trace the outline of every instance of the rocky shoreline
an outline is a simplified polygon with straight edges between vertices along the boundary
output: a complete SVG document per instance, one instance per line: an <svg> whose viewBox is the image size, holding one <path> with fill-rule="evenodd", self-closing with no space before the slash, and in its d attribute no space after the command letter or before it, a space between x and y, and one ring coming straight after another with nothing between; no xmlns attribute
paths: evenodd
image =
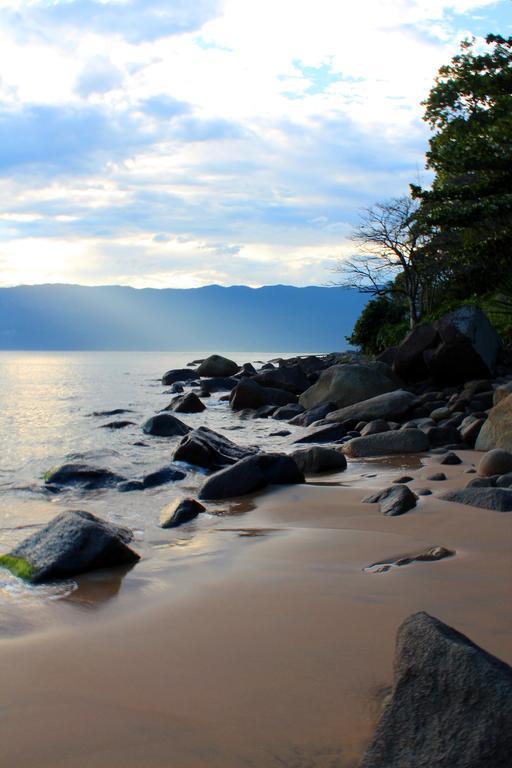
<svg viewBox="0 0 512 768"><path fill-rule="evenodd" d="M183 497L162 511L160 524L164 529L184 525L207 511L209 503L251 495L269 486L302 485L317 475L343 472L351 460L410 455L431 455L443 468L463 464L459 453L473 449L484 452L476 468L469 466L466 484L439 494L440 500L498 512L512 511L512 370L487 319L477 310L467 307L441 319L435 326L417 328L398 347L372 362L356 356L330 355L273 360L258 368L216 355L162 375L162 384L173 397L170 404L143 424L145 436L170 439L172 463L138 479L120 476L106 468L78 462L67 463L47 473L44 484L53 494L74 485L89 490L108 487L123 492L134 492L181 480L191 466L207 472L196 498ZM511 688L512 670L431 617L419 615L408 620L398 635L396 688L361 766L378 768L432 764L478 768L508 766L511 712L502 704ZM140 557L129 545L131 533L85 512L68 512L60 515L0 559L0 565L32 583L74 576L91 570L136 562ZM206 427L190 428L181 415L206 411L208 396L222 391L226 406L241 419L272 419L284 427L275 431L283 438L282 452L268 452L263 445L244 446ZM360 501L377 505L383 517L409 515L429 488L411 488L412 476L401 476ZM434 735L426 730L414 748L412 736L426 719L439 718L436 707L425 708L417 695L424 676L446 680L431 695L438 697L446 690L450 703ZM435 562L458 554L442 545L393 560L367 564L370 572L381 572L413 562ZM400 679L404 656L416 653L417 637L430 634L433 639L423 657L414 660L418 665L418 683L411 694L404 693ZM438 644L449 659L462 648L464 669L452 680L442 672L442 654L435 652ZM480 729L461 727L479 707L488 712L487 720L481 718ZM486 663L496 679L495 688L483 686ZM441 470L427 478L430 483L443 483L447 476ZM398 727L403 734L399 747L388 738ZM127 421L118 419L105 426L121 430ZM472 685L478 702L465 706ZM285 423L302 428L291 435ZM407 726L403 717L406 709L410 716ZM464 656L466 645L474 650ZM492 714L499 705L499 718ZM343 488L338 499L343 505Z"/></svg>

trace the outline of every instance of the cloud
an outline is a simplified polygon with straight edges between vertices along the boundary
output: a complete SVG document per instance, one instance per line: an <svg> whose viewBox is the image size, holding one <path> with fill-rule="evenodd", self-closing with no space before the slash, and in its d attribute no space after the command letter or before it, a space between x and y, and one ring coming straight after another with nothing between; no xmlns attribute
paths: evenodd
<svg viewBox="0 0 512 768"><path fill-rule="evenodd" d="M78 77L76 88L77 93L83 97L87 97L93 94L103 94L115 89L121 87L124 77L123 73L118 67L114 66L108 57L103 56L99 56L88 62L86 66Z"/></svg>

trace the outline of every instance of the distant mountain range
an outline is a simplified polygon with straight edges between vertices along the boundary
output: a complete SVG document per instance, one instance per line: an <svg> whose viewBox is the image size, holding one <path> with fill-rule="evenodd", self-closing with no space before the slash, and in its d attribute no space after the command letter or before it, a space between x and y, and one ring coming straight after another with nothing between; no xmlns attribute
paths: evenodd
<svg viewBox="0 0 512 768"><path fill-rule="evenodd" d="M193 289L136 289L118 286L92 287L59 284L0 288L0 350L163 350L185 351L216 349L227 351L330 351L347 348L345 337L350 334L356 320L368 297L355 291L333 287L297 287L278 285L255 289L244 286L223 287L214 285Z"/></svg>

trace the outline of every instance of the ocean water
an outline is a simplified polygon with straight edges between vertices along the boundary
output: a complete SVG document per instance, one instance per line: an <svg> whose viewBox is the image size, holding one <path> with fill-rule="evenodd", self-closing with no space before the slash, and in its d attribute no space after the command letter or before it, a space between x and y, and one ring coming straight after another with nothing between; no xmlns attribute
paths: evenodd
<svg viewBox="0 0 512 768"><path fill-rule="evenodd" d="M147 419L166 406L172 398L161 384L161 376L168 369L184 367L191 361L209 353L96 352L0 352L0 552L7 552L17 543L64 509L86 509L106 519L131 527L135 533L135 545L146 561L154 559L156 564L162 548L171 537L174 544L184 544L215 523L215 515L202 515L191 525L164 532L157 526L161 509L180 494L194 495L204 478L202 471L188 467L186 479L150 490L121 493L113 488L94 491L73 488L56 494L45 489L43 476L51 468L73 458L115 470L128 479L135 479L171 463L173 451L179 440L143 435L142 426ZM269 436L283 424L271 419L242 419L220 400L221 391L204 400L208 410L198 414L180 414L180 418L192 427L204 425L222 433L239 444L256 444L267 449L283 450L283 438ZM42 600L62 597L77 588L74 582L35 588L26 587L4 570L0 570L0 614L12 605L38 605ZM227 355L240 363L262 361L277 357L292 357L290 353L267 352L231 354ZM120 430L103 429L101 425L116 419L128 419L135 424ZM120 416L100 418L91 413L124 408L130 412ZM233 505L220 505L213 513L233 512Z"/></svg>

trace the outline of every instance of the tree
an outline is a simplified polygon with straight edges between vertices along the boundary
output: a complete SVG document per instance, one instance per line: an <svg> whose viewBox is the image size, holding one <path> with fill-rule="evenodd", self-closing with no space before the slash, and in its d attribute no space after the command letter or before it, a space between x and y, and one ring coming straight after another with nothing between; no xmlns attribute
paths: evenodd
<svg viewBox="0 0 512 768"><path fill-rule="evenodd" d="M375 296L396 296L407 302L410 329L414 327L421 318L427 294L425 288L427 280L427 260L425 256L425 237L417 219L418 203L409 196L404 196L379 203L363 211L359 225L354 230L352 240L365 250L351 259L340 261L334 270L343 276L337 283L345 287L356 288L360 291Z"/></svg>
<svg viewBox="0 0 512 768"><path fill-rule="evenodd" d="M442 261L445 274L451 274L451 290L456 295L482 294L500 285L512 267L512 39L489 34L483 51L474 39L461 43L461 53L453 58L449 65L442 67L426 101L424 118L434 132L427 155L427 166L434 170L435 178L430 191L411 184L412 196L421 203L418 216L430 233L429 248Z"/></svg>

